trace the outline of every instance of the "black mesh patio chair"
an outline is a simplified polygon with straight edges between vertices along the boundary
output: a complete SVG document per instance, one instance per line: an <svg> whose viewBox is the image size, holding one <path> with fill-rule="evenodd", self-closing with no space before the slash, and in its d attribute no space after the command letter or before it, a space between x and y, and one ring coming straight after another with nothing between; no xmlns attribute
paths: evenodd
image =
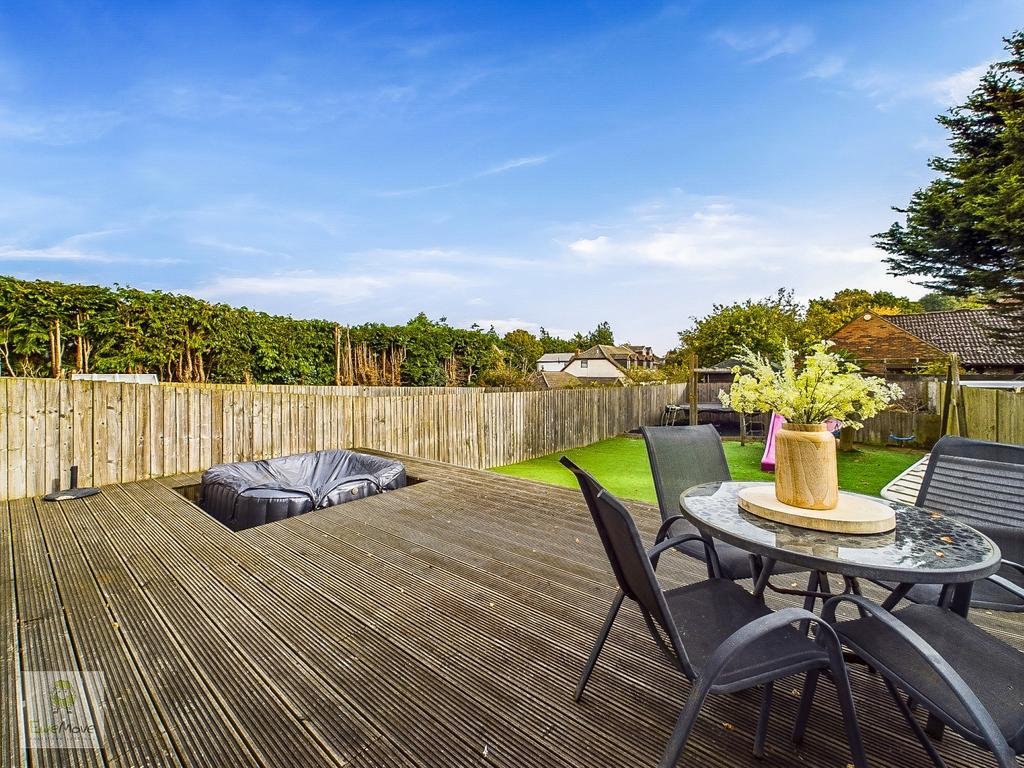
<svg viewBox="0 0 1024 768"><path fill-rule="evenodd" d="M999 547L1004 558L998 574L974 583L971 606L985 609L1019 612L1024 611L1024 447L946 435L934 445L916 501L917 506L954 518L975 528L990 537ZM905 596L908 600L924 604L946 604L951 597L951 588L943 589L942 585L914 585ZM883 584L891 590L895 585Z"/></svg>
<svg viewBox="0 0 1024 768"><path fill-rule="evenodd" d="M676 765L705 698L710 694L731 693L761 685L763 692L753 751L756 756L763 756L774 680L807 672L806 694L813 697L814 685L820 672L827 671L836 684L855 766L866 766L841 647L833 631L815 615L803 609L789 608L773 613L763 602L729 579L714 578L663 592L655 573L661 554L689 540L706 547L706 557L715 560L714 549L695 534L666 538L674 520L662 524L655 546L647 552L633 520L626 508L590 475L564 456L560 461L576 476L602 542L619 588L576 688L575 699L580 701L620 608L627 597L636 603L656 644L694 684L659 765L666 768ZM803 621L815 623L819 628L817 641L810 639L791 625ZM809 697L800 706L810 708ZM669 638L666 645L661 632ZM803 731L793 737L802 738Z"/></svg>
<svg viewBox="0 0 1024 768"><path fill-rule="evenodd" d="M948 609L937 605L909 605L892 613L861 596L846 594L829 599L821 617L832 625L843 643L880 673L897 706L937 767L943 768L944 763L900 692L904 692L911 701L922 704L934 717L972 742L992 751L1000 768L1016 768L1015 755L1024 754L1024 654ZM836 622L836 609L844 600L855 604L863 618ZM807 716L802 710L796 726L800 729Z"/></svg>
<svg viewBox="0 0 1024 768"><path fill-rule="evenodd" d="M671 530L673 536L691 535L697 537L680 545L680 551L707 564L709 577L718 576L732 580L756 578L754 560L752 554L736 546L720 541L713 542L720 567L719 573L714 572L711 562L705 557L705 549L698 530L690 523L679 516L679 499L682 492L696 484L731 480L731 475L725 456L721 439L713 424L694 426L660 427L642 427L641 432L646 443L662 520L674 519ZM794 573L805 569L779 562L774 569L774 573Z"/></svg>

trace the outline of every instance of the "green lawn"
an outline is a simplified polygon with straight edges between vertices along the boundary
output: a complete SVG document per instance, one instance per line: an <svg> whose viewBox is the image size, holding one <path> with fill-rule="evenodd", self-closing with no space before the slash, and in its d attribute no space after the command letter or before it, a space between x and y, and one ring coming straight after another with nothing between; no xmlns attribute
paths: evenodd
<svg viewBox="0 0 1024 768"><path fill-rule="evenodd" d="M622 498L657 503L644 440L622 437L615 437L581 448L552 454L517 464L494 468L498 473L570 487L576 487L575 479L557 460L564 454L590 472L614 494ZM862 447L852 453L839 453L838 468L840 487L847 490L876 495L892 479L920 458L925 452L905 449ZM760 461L764 448L764 443L748 443L745 447L734 441L725 441L724 447L733 478L737 480L773 480L773 474L760 471Z"/></svg>

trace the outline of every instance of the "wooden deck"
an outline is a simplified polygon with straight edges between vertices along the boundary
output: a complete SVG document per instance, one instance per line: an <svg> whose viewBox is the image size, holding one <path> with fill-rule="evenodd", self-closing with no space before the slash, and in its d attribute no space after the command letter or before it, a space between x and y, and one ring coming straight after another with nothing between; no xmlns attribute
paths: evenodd
<svg viewBox="0 0 1024 768"><path fill-rule="evenodd" d="M891 500L911 504L915 503L927 469L929 455L926 455L912 465L883 488L880 492L881 497Z"/></svg>
<svg viewBox="0 0 1024 768"><path fill-rule="evenodd" d="M229 532L171 488L197 482L196 475L110 486L89 500L51 504L31 499L0 503L3 598L0 627L6 652L0 688L0 766L366 766L541 766L654 766L689 687L658 652L634 609L623 611L582 705L571 701L574 684L613 594L608 567L578 492L409 458L409 474L424 481L406 489L239 533ZM749 756L759 697L754 693L711 698L681 763L693 766L845 766L849 760L831 687L821 685L807 742L797 751L788 740L800 680L781 686L764 762ZM104 750L28 750L19 699L22 672L49 669L102 670L107 696L94 703L106 717ZM905 768L928 766L927 758L900 722L878 679L855 670L854 685L872 765ZM989 765L983 753L948 733L941 749L950 766ZM1016 616L976 613L976 621L1020 647L1024 622ZM661 569L668 584L700 578L702 571L681 557L666 557ZM632 505L645 537L653 538L658 514L648 506Z"/></svg>

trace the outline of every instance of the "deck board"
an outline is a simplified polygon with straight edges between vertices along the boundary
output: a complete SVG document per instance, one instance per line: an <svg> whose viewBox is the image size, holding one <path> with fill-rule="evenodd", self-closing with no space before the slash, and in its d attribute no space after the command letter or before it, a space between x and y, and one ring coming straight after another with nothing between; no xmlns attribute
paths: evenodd
<svg viewBox="0 0 1024 768"><path fill-rule="evenodd" d="M172 489L198 483L198 473L107 487L100 496L56 505L30 500L3 503L0 525L4 594L0 626L9 659L2 680L2 765L124 766L513 766L517 768L655 765L689 686L654 647L636 610L626 606L581 704L572 701L572 689L615 590L604 556L579 492L424 460L405 459L410 476L423 481L402 490L237 533L227 530ZM749 755L760 697L753 691L708 700L681 764L708 766L845 766L849 760L832 687L820 686L807 741L796 749L785 736L795 714L800 680L780 683L764 762ZM25 724L13 702L22 671L48 668L101 669L107 677L106 743L104 751L25 751ZM925 768L929 761L897 716L877 678L853 668L853 686L873 767ZM977 611L974 620L1020 648L1024 642L1024 621L1014 615ZM952 733L939 748L951 767L987 764L990 758ZM666 557L658 573L668 587L701 579L704 566L682 557ZM643 536L652 540L660 518L651 505L629 503ZM772 606L786 605L788 599L769 594Z"/></svg>
<svg viewBox="0 0 1024 768"><path fill-rule="evenodd" d="M891 500L911 504L915 503L927 469L929 455L926 455L916 462L885 486L880 493L882 497Z"/></svg>
<svg viewBox="0 0 1024 768"><path fill-rule="evenodd" d="M132 764L182 766L167 739L167 727L150 695L149 688L139 672L135 658L120 636L120 623L100 585L108 574L93 572L88 556L84 555L63 513L59 508L36 501L36 510L50 554L54 579L60 593L64 614L75 648L80 667L85 670L103 670L108 685L122 694L108 700L103 712L105 731L112 743L111 748Z"/></svg>
<svg viewBox="0 0 1024 768"><path fill-rule="evenodd" d="M104 495L62 505L78 531L80 544L90 562L117 622L124 644L135 659L177 754L186 765L203 764L233 766L268 764L250 749L214 685L204 674L203 659L198 660L188 632L203 629L194 618L199 607L179 589L177 578L157 561L124 514L124 507L116 504L117 494L110 488ZM183 622L175 620L179 616L189 617Z"/></svg>

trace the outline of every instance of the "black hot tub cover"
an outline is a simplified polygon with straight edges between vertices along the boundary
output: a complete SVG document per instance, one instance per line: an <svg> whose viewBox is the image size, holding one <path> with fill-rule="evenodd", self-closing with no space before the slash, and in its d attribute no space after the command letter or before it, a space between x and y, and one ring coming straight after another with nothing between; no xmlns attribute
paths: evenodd
<svg viewBox="0 0 1024 768"><path fill-rule="evenodd" d="M201 506L210 515L234 530L240 530L402 487L406 484L405 468L402 463L386 458L343 450L322 450L309 453L256 461L217 465L206 471L202 476Z"/></svg>

